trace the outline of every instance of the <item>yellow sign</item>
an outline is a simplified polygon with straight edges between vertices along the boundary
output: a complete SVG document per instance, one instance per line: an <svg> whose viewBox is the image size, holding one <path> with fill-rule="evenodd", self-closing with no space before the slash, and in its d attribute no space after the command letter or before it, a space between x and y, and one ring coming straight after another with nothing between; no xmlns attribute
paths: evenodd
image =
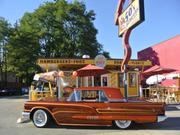
<svg viewBox="0 0 180 135"><path fill-rule="evenodd" d="M38 64L60 64L67 65L65 64L79 65L83 65L87 64L92 63L93 60L88 59L90 60L84 59L38 59Z"/></svg>
<svg viewBox="0 0 180 135"><path fill-rule="evenodd" d="M122 14L120 15L118 19L119 23L119 36L123 36L121 35L127 30L131 28L131 29L138 25L139 24L143 21L144 21L144 7L143 0L134 0L128 7L128 8L124 10Z"/></svg>
<svg viewBox="0 0 180 135"><path fill-rule="evenodd" d="M58 65L80 65L95 64L95 60L93 59L38 59L38 64L41 65L55 65L53 64ZM128 63L128 65L133 66L142 66L142 65L146 66L150 66L153 64L149 61L134 60L130 60ZM121 59L107 59L106 61L106 65L112 65L117 66L121 65L122 61Z"/></svg>

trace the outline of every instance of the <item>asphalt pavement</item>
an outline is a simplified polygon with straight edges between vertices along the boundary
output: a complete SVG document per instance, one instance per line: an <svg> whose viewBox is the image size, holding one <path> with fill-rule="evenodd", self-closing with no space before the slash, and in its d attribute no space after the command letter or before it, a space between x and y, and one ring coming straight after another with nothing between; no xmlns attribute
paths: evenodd
<svg viewBox="0 0 180 135"><path fill-rule="evenodd" d="M57 126L53 125L49 128L44 128L40 129L35 127L32 122L23 123L19 124L16 123L18 118L19 118L23 109L23 103L27 100L28 96L14 96L10 97L0 97L0 135L180 135L180 105L176 105L172 104L167 106L166 110L166 114L169 118L165 121L160 123L140 124L135 124L133 128L126 130L122 130L116 129L113 127L85 127L63 126Z"/></svg>

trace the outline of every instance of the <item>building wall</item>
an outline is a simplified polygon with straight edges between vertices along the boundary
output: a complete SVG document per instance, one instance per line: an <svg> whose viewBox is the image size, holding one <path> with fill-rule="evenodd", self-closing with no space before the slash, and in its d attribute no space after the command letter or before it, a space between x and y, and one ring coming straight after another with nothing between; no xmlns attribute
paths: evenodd
<svg viewBox="0 0 180 135"><path fill-rule="evenodd" d="M115 73L111 73L110 76L110 86L113 87L117 88L118 86L117 87L118 76L117 72L113 72Z"/></svg>
<svg viewBox="0 0 180 135"><path fill-rule="evenodd" d="M7 74L7 78L4 76L6 76L5 73L0 73L0 88L17 88L20 84L19 85L19 80L16 76L15 73L12 73L8 72Z"/></svg>
<svg viewBox="0 0 180 135"><path fill-rule="evenodd" d="M141 60L148 60L152 61L152 64L155 65L160 65L164 67L176 69L179 71L180 71L180 35L179 35L175 37L165 41L157 44L148 48L145 49L138 52L138 59Z"/></svg>
<svg viewBox="0 0 180 135"><path fill-rule="evenodd" d="M18 79L14 73L9 73L8 71L7 76L7 82L11 82L9 83L13 82L17 82L18 80ZM6 73L2 73L1 75L0 73L0 81L6 81L5 74Z"/></svg>

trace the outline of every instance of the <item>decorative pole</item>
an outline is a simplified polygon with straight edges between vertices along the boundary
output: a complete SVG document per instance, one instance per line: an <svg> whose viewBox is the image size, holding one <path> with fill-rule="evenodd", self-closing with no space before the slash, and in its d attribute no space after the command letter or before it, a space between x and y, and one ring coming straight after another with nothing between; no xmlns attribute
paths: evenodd
<svg viewBox="0 0 180 135"><path fill-rule="evenodd" d="M58 99L61 99L62 97L62 77L64 76L64 72L63 71L59 71L57 79L58 92L57 96L58 94Z"/></svg>
<svg viewBox="0 0 180 135"><path fill-rule="evenodd" d="M131 31L132 30L127 30L123 35L123 40L124 54L124 58L121 65L121 72L123 72L124 76L124 96L127 101L128 101L128 80L127 75L128 77L128 68L127 70L128 63L129 59L130 61L131 55L131 48L129 44L129 39Z"/></svg>
<svg viewBox="0 0 180 135"><path fill-rule="evenodd" d="M123 7L125 3L126 0L119 0L119 1L116 13L115 14L115 24L119 26L119 36L123 38L124 56L124 58L121 65L121 72L123 72L124 76L124 96L127 102L128 100L128 77L127 79L128 70L127 68L129 60L130 60L132 51L129 43L129 39L131 32L132 29L143 21L144 21L144 1L142 0L129 0L129 5L123 12Z"/></svg>

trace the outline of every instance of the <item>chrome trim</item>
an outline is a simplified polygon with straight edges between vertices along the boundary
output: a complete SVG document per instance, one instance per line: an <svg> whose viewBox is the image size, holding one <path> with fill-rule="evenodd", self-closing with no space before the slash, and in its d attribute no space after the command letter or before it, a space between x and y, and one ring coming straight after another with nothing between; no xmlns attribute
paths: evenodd
<svg viewBox="0 0 180 135"><path fill-rule="evenodd" d="M165 115L161 115L163 116L157 116L157 122L161 122L167 119L167 116Z"/></svg>
<svg viewBox="0 0 180 135"><path fill-rule="evenodd" d="M22 112L22 118L26 120L30 120L30 112Z"/></svg>

